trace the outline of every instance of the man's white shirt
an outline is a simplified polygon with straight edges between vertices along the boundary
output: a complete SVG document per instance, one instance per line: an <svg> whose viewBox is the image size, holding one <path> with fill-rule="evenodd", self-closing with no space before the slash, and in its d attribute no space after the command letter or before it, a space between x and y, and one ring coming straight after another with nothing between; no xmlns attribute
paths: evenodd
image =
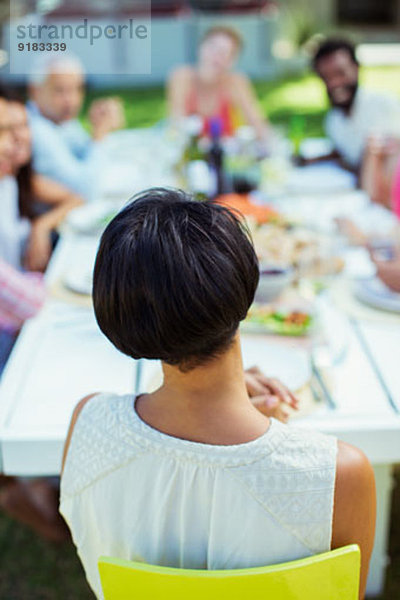
<svg viewBox="0 0 400 600"><path fill-rule="evenodd" d="M331 109L327 116L325 126L327 135L333 143L335 148L347 163L353 167L358 167L361 163L367 140L370 135L389 136L400 137L400 101L389 94L382 94L362 88L358 88L353 105L349 114L338 108Z"/></svg>

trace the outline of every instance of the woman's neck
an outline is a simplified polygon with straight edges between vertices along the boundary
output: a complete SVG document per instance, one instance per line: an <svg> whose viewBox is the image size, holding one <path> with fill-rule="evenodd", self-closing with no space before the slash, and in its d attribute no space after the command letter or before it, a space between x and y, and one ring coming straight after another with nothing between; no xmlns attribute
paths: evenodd
<svg viewBox="0 0 400 600"><path fill-rule="evenodd" d="M178 367L163 364L164 383L156 392L142 396L138 399L136 407L140 417L151 426L172 436L204 443L222 445L240 444L261 436L269 428L269 420L254 408L247 394L244 377L239 335L237 336L229 350L220 357L206 364L186 372L180 371Z"/></svg>
<svg viewBox="0 0 400 600"><path fill-rule="evenodd" d="M225 80L225 75L211 70L208 66L199 63L197 67L197 78L199 83L203 86L208 88L208 87L212 88L220 86L222 81Z"/></svg>

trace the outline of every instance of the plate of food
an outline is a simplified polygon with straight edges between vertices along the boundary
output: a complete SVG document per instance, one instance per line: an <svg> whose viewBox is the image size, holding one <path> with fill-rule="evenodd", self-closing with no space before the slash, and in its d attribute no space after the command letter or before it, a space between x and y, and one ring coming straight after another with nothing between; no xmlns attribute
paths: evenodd
<svg viewBox="0 0 400 600"><path fill-rule="evenodd" d="M315 316L312 308L304 303L304 306L299 306L287 304L277 305L254 303L250 308L246 319L242 322L241 329L243 332L266 333L296 337L309 335L315 323Z"/></svg>
<svg viewBox="0 0 400 600"><path fill-rule="evenodd" d="M261 264L273 264L278 267L292 267L300 276L315 277L333 275L342 271L345 264L342 258L335 255L332 239L325 234L317 232L303 226L296 225L288 226L283 226L275 224L264 224L258 227L250 223L252 237L257 255Z"/></svg>
<svg viewBox="0 0 400 600"><path fill-rule="evenodd" d="M284 217L270 205L264 204L256 204L252 199L251 194L230 193L228 194L224 194L218 197L215 202L230 209L234 212L240 214L248 220L253 221L257 225L261 225L267 223L275 223L280 224L285 222Z"/></svg>

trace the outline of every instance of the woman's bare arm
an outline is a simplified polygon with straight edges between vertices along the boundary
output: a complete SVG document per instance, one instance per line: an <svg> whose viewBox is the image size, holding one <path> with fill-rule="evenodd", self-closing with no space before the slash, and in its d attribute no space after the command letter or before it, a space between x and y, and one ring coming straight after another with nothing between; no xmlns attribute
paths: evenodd
<svg viewBox="0 0 400 600"><path fill-rule="evenodd" d="M83 203L83 199L77 194L73 192L63 185L53 180L36 173L33 176L33 194L36 199L46 204L53 205L72 205L77 206Z"/></svg>
<svg viewBox="0 0 400 600"><path fill-rule="evenodd" d="M70 210L82 204L83 200L77 195L71 192L65 187L54 181L35 174L33 178L33 192L35 199L51 206L52 208L42 215L36 218L32 224L30 237L28 241L25 257L25 265L27 269L35 271L43 271L46 267L51 254L51 232L57 228L62 222Z"/></svg>
<svg viewBox="0 0 400 600"><path fill-rule="evenodd" d="M252 85L248 78L245 75L236 73L232 75L232 85L233 95L235 102L242 112L248 124L254 128L259 139L267 139L269 132L269 127L268 120L262 114Z"/></svg>
<svg viewBox="0 0 400 600"><path fill-rule="evenodd" d="M364 600L370 558L373 549L375 530L376 508L375 477L372 467L366 456L358 449L343 442L338 442L338 448L336 482L335 489L332 540L332 550L349 544L358 544L361 551L360 600Z"/></svg>
<svg viewBox="0 0 400 600"><path fill-rule="evenodd" d="M168 80L167 87L167 95L168 111L169 117L173 120L178 121L188 115L187 108L187 99L190 93L193 76L193 71L191 67L182 66L173 71Z"/></svg>

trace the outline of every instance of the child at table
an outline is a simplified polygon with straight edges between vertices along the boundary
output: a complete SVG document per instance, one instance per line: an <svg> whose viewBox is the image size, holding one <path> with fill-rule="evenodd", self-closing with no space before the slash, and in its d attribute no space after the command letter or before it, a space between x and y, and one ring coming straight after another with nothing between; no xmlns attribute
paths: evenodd
<svg viewBox="0 0 400 600"><path fill-rule="evenodd" d="M238 328L253 300L260 273L254 249L241 222L222 205L195 202L179 190L152 189L141 194L110 222L102 237L95 266L93 294L95 312L101 330L119 350L134 358L161 359L165 380L157 391L135 397L131 395L99 394L82 399L75 411L66 445L60 509L69 525L89 582L99 599L103 597L96 563L101 554L183 568L224 569L257 566L298 559L351 543L359 543L362 557L360 598L363 597L374 534L375 510L374 476L369 462L359 450L329 436L288 426L261 413L252 403L246 389Z"/></svg>

